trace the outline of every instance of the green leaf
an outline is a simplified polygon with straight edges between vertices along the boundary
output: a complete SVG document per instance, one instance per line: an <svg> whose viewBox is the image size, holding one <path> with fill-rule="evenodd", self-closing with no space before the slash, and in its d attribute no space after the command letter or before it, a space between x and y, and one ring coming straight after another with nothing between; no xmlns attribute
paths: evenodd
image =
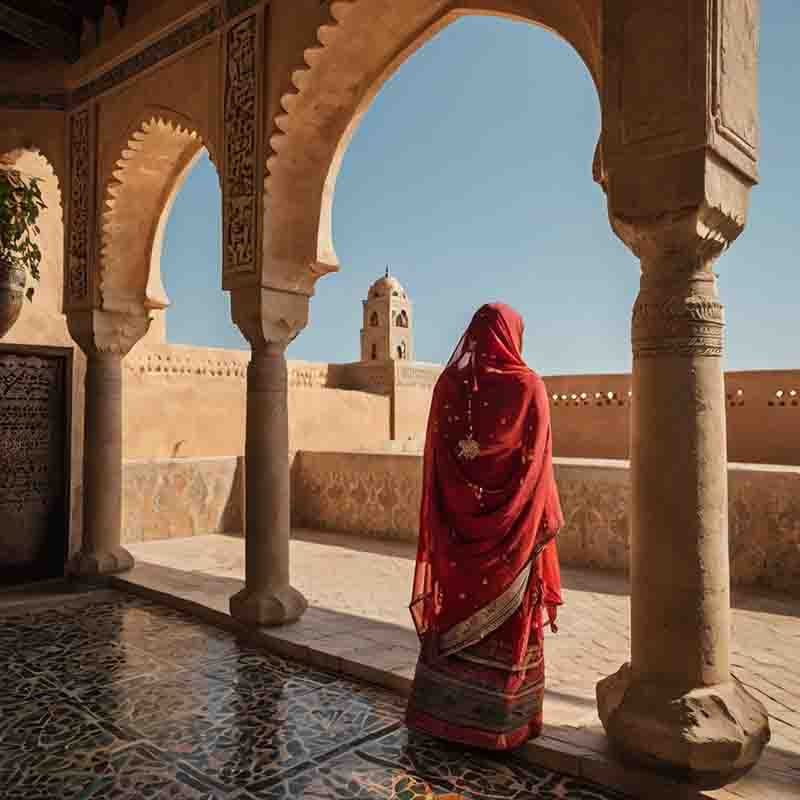
<svg viewBox="0 0 800 800"><path fill-rule="evenodd" d="M9 263L23 267L32 276L38 280L42 253L35 239L41 232L37 222L40 214L47 206L43 203L39 178L24 178L19 171L11 169L0 169L0 256Z"/></svg>

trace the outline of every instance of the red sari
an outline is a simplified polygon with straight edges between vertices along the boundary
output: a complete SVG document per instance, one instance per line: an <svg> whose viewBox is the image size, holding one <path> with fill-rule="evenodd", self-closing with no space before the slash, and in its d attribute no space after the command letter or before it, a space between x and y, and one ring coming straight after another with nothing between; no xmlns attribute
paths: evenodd
<svg viewBox="0 0 800 800"><path fill-rule="evenodd" d="M541 732L544 679L542 610L546 609L554 629L555 607L561 603L559 567L554 538L563 521L553 470L549 404L543 382L524 362L521 355L523 320L514 310L504 304L490 304L479 309L438 381L433 396L426 439L419 543L411 611L422 645L407 712L408 726L451 741L497 750L515 747Z"/></svg>

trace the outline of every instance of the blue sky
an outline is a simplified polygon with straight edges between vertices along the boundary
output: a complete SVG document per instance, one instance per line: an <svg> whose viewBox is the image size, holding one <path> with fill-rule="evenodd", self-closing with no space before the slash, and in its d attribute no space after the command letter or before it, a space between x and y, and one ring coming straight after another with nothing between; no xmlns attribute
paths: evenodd
<svg viewBox="0 0 800 800"><path fill-rule="evenodd" d="M352 141L339 176L334 207L334 239L342 270L319 281L311 305L311 323L289 349L289 358L339 362L358 360L362 297L387 264L408 290L414 305L415 356L424 361L444 362L476 307L500 299L515 306L526 320L525 358L543 374L626 371L630 370L629 317L638 286L638 263L609 228L604 195L591 179L591 161L599 129L599 102L587 70L573 50L553 34L527 24L485 16L459 20L416 53L381 90ZM716 265L728 320L726 369L799 368L800 260L796 255L800 213L800 156L796 144L800 120L797 87L800 82L800 4L789 0L763 2L760 67L762 136L761 184L753 190L748 228ZM187 178L169 218L162 262L165 284L172 303L167 319L169 342L244 348L246 343L230 320L228 296L220 290L220 193L213 166L204 158Z"/></svg>

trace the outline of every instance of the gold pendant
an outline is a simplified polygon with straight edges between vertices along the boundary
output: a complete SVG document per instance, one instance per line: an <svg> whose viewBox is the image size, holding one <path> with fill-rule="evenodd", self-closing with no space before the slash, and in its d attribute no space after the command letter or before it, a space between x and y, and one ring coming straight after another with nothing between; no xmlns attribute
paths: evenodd
<svg viewBox="0 0 800 800"><path fill-rule="evenodd" d="M459 441L458 446L459 450L458 455L461 459L468 460L474 460L480 453L480 448L478 443L471 435L466 439Z"/></svg>

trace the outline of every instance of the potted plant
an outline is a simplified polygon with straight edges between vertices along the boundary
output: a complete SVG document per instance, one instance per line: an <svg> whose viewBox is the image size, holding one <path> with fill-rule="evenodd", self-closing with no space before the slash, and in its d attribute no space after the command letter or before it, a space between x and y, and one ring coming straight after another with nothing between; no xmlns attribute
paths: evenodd
<svg viewBox="0 0 800 800"><path fill-rule="evenodd" d="M38 281L42 253L35 239L40 232L37 223L41 211L46 207L43 201L38 179L23 177L18 170L3 168L0 172L0 339L8 332L20 315L24 294L31 300L34 292L33 286L25 290L28 275Z"/></svg>

